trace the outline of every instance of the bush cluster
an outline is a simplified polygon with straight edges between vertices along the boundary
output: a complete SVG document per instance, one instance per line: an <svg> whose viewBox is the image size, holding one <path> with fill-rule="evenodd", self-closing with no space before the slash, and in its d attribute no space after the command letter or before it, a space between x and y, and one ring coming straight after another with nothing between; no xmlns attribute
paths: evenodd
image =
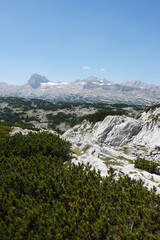
<svg viewBox="0 0 160 240"><path fill-rule="evenodd" d="M40 133L29 133L28 135L16 134L15 135L11 137L6 139L6 141L1 143L0 146L0 155L7 157L15 157L15 156L24 158L36 156L55 157L61 158L63 162L69 160L70 156L70 143L62 140L60 138L58 135L54 135L50 133L46 132L41 132L43 133L38 132Z"/></svg>
<svg viewBox="0 0 160 240"><path fill-rule="evenodd" d="M110 116L108 115L114 116L119 115L119 116L123 115L127 115L127 112L122 110L101 110L103 111L99 111L95 113L87 115L84 116L79 118L77 121L77 123L81 122L85 119L89 121L90 122L95 123L99 121L103 121L105 117Z"/></svg>
<svg viewBox="0 0 160 240"><path fill-rule="evenodd" d="M152 161L149 161L144 158L137 158L137 160L135 160L135 168L139 168L144 170L150 173L155 173L156 168L159 164Z"/></svg>
<svg viewBox="0 0 160 240"><path fill-rule="evenodd" d="M11 127L8 126L3 124L0 124L0 142L6 141L5 140L8 136L9 138L9 132L11 131Z"/></svg>
<svg viewBox="0 0 160 240"><path fill-rule="evenodd" d="M160 239L160 196L155 194L155 191L148 192L141 181L132 180L127 176L116 181L114 179L114 172L111 168L108 176L104 178L89 165L85 166L82 164L76 165L63 163L70 158L69 143L62 140L57 136L43 133L24 135L19 134L8 139L5 144L0 143L0 239L5 240L29 239L38 240L49 240L53 239L60 240L76 240L80 239L103 240L107 239L136 240Z"/></svg>

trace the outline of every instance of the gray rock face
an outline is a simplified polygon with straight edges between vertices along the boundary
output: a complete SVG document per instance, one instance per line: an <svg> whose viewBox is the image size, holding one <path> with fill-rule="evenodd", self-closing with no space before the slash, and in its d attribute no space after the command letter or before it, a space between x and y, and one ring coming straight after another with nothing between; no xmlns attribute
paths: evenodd
<svg viewBox="0 0 160 240"><path fill-rule="evenodd" d="M160 175L160 166L157 166L155 170L155 173L159 175Z"/></svg>
<svg viewBox="0 0 160 240"><path fill-rule="evenodd" d="M40 83L46 83L50 81L45 77L38 74L32 74L29 80L28 81L28 85L32 86L31 87L36 89L37 88L40 86Z"/></svg>
<svg viewBox="0 0 160 240"><path fill-rule="evenodd" d="M160 194L160 153L159 149L160 143L160 130L159 126L160 116L160 108L146 112L144 112L138 120L124 116L109 116L104 119L103 122L98 122L94 125L86 121L68 130L63 136L73 144L73 148L75 148L75 158L74 163L77 164L82 161L84 164L91 163L96 169L100 169L102 177L106 175L106 169L104 165L105 162L108 169L111 165L117 173L117 180L122 175L128 174L133 179L137 180L141 179L149 190L154 186L157 188L157 193ZM156 174L150 173L146 171L142 173L140 169L134 167L134 162L139 157L144 157L148 160L155 161L159 165L156 169ZM80 151L76 154L77 149Z"/></svg>
<svg viewBox="0 0 160 240"><path fill-rule="evenodd" d="M155 145L155 149L159 151L160 151L160 146L159 145Z"/></svg>
<svg viewBox="0 0 160 240"><path fill-rule="evenodd" d="M94 138L96 142L103 143L107 137L108 135L114 127L116 125L121 123L122 121L122 117L116 116L109 116L105 118L100 125L96 131L94 135Z"/></svg>
<svg viewBox="0 0 160 240"><path fill-rule="evenodd" d="M139 121L132 118L120 116L109 116L104 119L104 120L100 125L96 131L94 135L94 141L98 143L98 144L102 144L108 146L120 147L123 146L129 142L132 138L134 136L138 134L142 127L141 128L141 124Z"/></svg>

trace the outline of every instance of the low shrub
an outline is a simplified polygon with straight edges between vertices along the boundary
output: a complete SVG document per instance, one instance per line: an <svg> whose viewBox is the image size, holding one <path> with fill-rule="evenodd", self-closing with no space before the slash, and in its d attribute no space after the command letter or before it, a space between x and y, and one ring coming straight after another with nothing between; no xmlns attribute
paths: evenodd
<svg viewBox="0 0 160 240"><path fill-rule="evenodd" d="M139 168L151 173L155 173L156 168L159 164L152 161L149 161L144 158L137 158L137 160L135 160L135 168Z"/></svg>

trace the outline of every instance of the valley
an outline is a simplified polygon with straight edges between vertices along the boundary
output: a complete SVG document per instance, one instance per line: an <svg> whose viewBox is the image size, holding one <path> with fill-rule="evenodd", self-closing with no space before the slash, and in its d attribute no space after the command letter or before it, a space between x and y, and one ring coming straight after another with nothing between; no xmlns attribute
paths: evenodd
<svg viewBox="0 0 160 240"><path fill-rule="evenodd" d="M89 114L92 114L98 111L107 111L103 113L106 114L110 111L114 111L119 110L126 114L129 114L133 116L138 116L143 110L147 108L147 107L139 105L115 104L91 103L77 103L59 102L53 103L55 102L50 102L38 99L31 99L8 97L0 97L0 122L11 125L15 124L16 125L27 125L26 127L40 128L45 129L55 130L61 133L65 132L68 129L78 121L82 121L81 117L85 116Z"/></svg>

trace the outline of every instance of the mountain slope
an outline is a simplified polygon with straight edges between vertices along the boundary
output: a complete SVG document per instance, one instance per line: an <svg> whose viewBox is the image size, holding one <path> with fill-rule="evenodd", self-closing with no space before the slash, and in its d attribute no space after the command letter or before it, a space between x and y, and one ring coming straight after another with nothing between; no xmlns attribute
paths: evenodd
<svg viewBox="0 0 160 240"><path fill-rule="evenodd" d="M142 114L140 118L136 119L126 116L107 116L102 122L98 122L94 124L84 120L84 122L75 126L64 133L63 137L71 142L74 154L73 162L77 164L79 162L89 163L98 170L99 168L103 177L107 174L107 169L111 166L114 168L117 174L117 179L121 175L128 174L131 178L138 179L142 179L147 187L150 189L154 186L157 188L157 192L160 193L160 175L151 173L135 168L134 163L137 158L145 158L150 161L154 161L160 165L160 108L156 108Z"/></svg>
<svg viewBox="0 0 160 240"><path fill-rule="evenodd" d="M11 86L0 82L0 96L11 96L31 98L37 98L54 101L86 102L124 103L131 104L137 104L152 105L160 102L160 87L140 82L141 81L133 81L121 84L117 84L103 79L99 79L93 76L87 78L82 80L77 80L73 82L55 82L50 81L45 77L38 74L33 74L29 80L27 84L19 86Z"/></svg>
<svg viewBox="0 0 160 240"><path fill-rule="evenodd" d="M160 90L160 87L153 84L149 84L145 83L146 82L131 80L133 81L129 81L122 84L122 85L127 86L138 88L146 89L159 90Z"/></svg>

